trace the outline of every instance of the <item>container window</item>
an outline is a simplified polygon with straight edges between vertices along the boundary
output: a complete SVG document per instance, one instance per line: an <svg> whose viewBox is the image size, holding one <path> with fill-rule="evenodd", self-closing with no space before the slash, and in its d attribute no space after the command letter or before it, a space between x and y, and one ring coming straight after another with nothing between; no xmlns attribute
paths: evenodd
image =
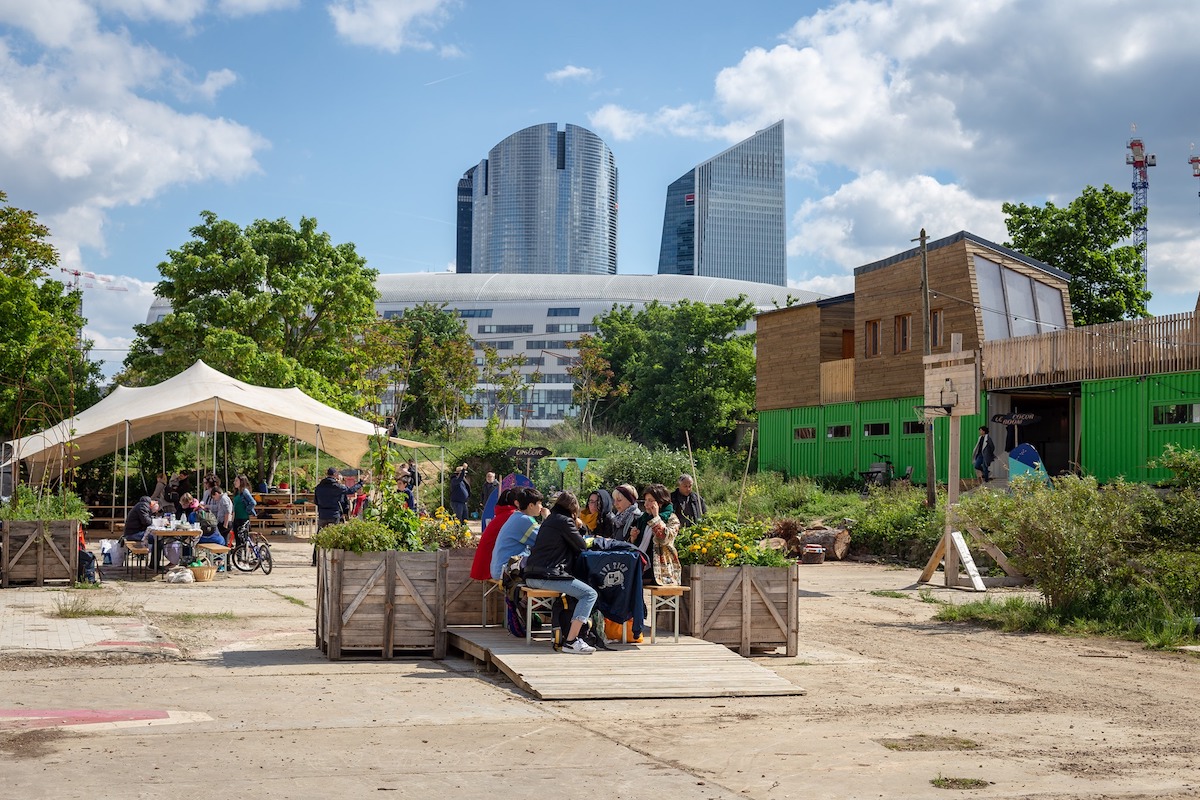
<svg viewBox="0 0 1200 800"><path fill-rule="evenodd" d="M924 435L925 431L925 425L924 421L905 421L903 424L903 435Z"/></svg>
<svg viewBox="0 0 1200 800"><path fill-rule="evenodd" d="M1162 405L1154 407L1153 424L1158 425L1193 424L1200 424L1200 402L1191 404L1182 404Z"/></svg>
<svg viewBox="0 0 1200 800"><path fill-rule="evenodd" d="M851 434L851 425L834 425L827 427L827 438L832 439L841 439L850 438Z"/></svg>
<svg viewBox="0 0 1200 800"><path fill-rule="evenodd" d="M887 436L890 432L890 423L882 422L884 423L868 423L864 425L863 431L863 435L867 437Z"/></svg>
<svg viewBox="0 0 1200 800"><path fill-rule="evenodd" d="M816 432L816 427L798 427L794 429L794 440L798 441L803 440L815 440Z"/></svg>

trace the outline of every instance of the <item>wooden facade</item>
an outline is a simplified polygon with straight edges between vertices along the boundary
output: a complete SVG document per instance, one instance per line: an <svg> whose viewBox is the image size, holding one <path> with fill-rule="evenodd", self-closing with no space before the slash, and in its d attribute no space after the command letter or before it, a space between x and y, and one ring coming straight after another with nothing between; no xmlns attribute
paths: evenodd
<svg viewBox="0 0 1200 800"><path fill-rule="evenodd" d="M848 295L814 303L775 310L758 315L756 319L757 365L757 408L762 409L776 409L820 404L829 383L822 380L824 364L843 360L846 350L854 351L854 300ZM853 389L844 387L844 381L853 379L853 365L831 368L832 380L842 394Z"/></svg>

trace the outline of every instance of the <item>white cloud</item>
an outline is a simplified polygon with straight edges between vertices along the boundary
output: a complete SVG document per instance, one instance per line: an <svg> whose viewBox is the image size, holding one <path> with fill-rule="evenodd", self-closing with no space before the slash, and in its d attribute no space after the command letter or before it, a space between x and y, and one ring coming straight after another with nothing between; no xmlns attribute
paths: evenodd
<svg viewBox="0 0 1200 800"><path fill-rule="evenodd" d="M435 47L422 35L426 32L437 30L446 18L454 0L334 0L327 8L338 34L351 43L376 48L394 53L404 49L431 50Z"/></svg>
<svg viewBox="0 0 1200 800"><path fill-rule="evenodd" d="M218 0L217 9L222 13L232 17L239 17L279 10L293 9L300 7L300 0Z"/></svg>
<svg viewBox="0 0 1200 800"><path fill-rule="evenodd" d="M629 110L615 104L606 104L588 116L591 128L604 137L617 141L626 141L645 134L670 135L692 138L711 138L719 133L706 113L697 107L689 104L673 107L663 107L651 114L647 114Z"/></svg>
<svg viewBox="0 0 1200 800"><path fill-rule="evenodd" d="M932 177L919 175L895 178L878 171L855 178L824 198L804 202L792 220L797 233L788 242L789 256L810 256L847 272L858 266L900 252L924 227L932 240L965 230L1001 243L1005 235L999 201L974 198L960 186L941 184Z"/></svg>
<svg viewBox="0 0 1200 800"><path fill-rule="evenodd" d="M235 73L227 68L214 71L210 71L201 84L192 87L197 95L204 98L210 102L223 90L237 81L237 77Z"/></svg>
<svg viewBox="0 0 1200 800"><path fill-rule="evenodd" d="M787 287L812 292L826 296L835 296L853 292L854 288L853 276L849 273L842 274L818 275L797 280L789 279L787 283Z"/></svg>
<svg viewBox="0 0 1200 800"><path fill-rule="evenodd" d="M110 376L118 370L133 341L131 325L145 322L154 297L154 283L123 276L97 276L109 281L81 279L92 286L83 289L83 315L87 321L83 336L93 341L92 359L105 361L103 372ZM72 277L64 275L60 279L68 282Z"/></svg>
<svg viewBox="0 0 1200 800"><path fill-rule="evenodd" d="M586 67L580 67L572 65L567 65L560 69L547 73L544 77L550 82L561 83L570 80L575 80L587 82L595 80L598 77L594 70Z"/></svg>

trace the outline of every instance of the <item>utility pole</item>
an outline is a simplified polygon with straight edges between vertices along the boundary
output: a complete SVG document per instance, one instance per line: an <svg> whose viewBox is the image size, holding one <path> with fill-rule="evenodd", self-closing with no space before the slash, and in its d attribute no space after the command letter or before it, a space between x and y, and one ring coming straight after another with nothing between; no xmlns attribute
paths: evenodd
<svg viewBox="0 0 1200 800"><path fill-rule="evenodd" d="M918 238L911 241L920 241L920 268L923 316L923 356L931 356L932 344L930 325L930 301L927 256L927 231L922 227ZM934 427L934 420L926 416L925 423L926 478L926 503L929 508L935 508L937 500L936 485Z"/></svg>

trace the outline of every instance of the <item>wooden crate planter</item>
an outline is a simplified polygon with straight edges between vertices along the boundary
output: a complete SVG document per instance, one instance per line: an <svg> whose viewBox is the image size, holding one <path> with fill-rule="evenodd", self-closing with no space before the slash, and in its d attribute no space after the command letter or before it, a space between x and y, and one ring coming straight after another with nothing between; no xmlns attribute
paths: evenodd
<svg viewBox="0 0 1200 800"><path fill-rule="evenodd" d="M377 552L358 554L341 550L318 550L316 645L333 661L354 654L379 654L386 660L403 651L431 651L434 658L443 658L447 651L446 627L448 552Z"/></svg>
<svg viewBox="0 0 1200 800"><path fill-rule="evenodd" d="M486 583L472 579L470 573L477 548L456 548L448 551L447 583L445 621L446 625L480 625L482 618L483 593ZM496 617L496 603L493 599L492 620ZM495 593L492 598L499 598Z"/></svg>
<svg viewBox="0 0 1200 800"><path fill-rule="evenodd" d="M786 567L762 567L756 566L720 567L689 565L684 567L683 584L691 588L681 610L681 629L700 639L725 645L748 657L753 649L770 649L784 647L788 656L794 657L798 651L798 618L799 564Z"/></svg>
<svg viewBox="0 0 1200 800"><path fill-rule="evenodd" d="M3 562L0 566L0 586L6 588L13 584L30 584L41 586L47 581L61 581L74 582L77 576L79 522L74 520L52 520L48 521L11 521L3 523L2 544Z"/></svg>

